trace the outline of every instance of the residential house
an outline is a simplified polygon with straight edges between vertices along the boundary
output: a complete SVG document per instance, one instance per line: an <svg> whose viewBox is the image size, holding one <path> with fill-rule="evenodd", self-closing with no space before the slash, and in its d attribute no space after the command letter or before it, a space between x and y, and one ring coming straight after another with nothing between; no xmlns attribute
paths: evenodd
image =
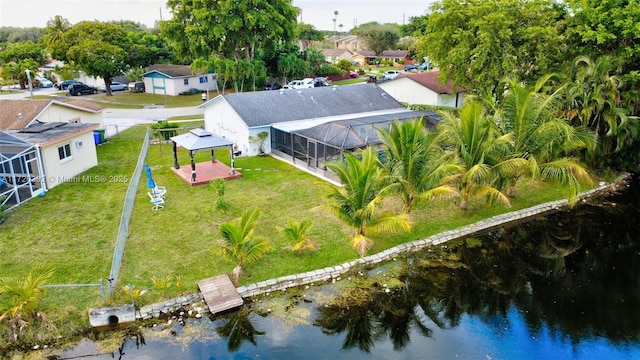
<svg viewBox="0 0 640 360"><path fill-rule="evenodd" d="M398 101L409 104L433 105L460 108L463 106L465 89L459 87L453 87L452 81L442 84L438 78L439 74L439 70L417 73L402 73L392 80L377 84Z"/></svg>
<svg viewBox="0 0 640 360"><path fill-rule="evenodd" d="M400 120L424 116L426 114L408 110L400 103L375 84L357 84L351 85L292 90L250 92L220 95L198 106L204 109L205 130L234 142L236 150L243 155L258 155L261 144L265 153L272 153L281 157L304 162L308 168L324 170L324 161L338 157L343 152L372 145L379 144L375 127L383 123L387 124L394 119ZM266 132L268 136L263 144L255 142L260 132ZM320 129L319 126L331 124ZM434 119L438 116L432 113Z"/></svg>
<svg viewBox="0 0 640 360"><path fill-rule="evenodd" d="M101 106L84 100L75 100L68 103L46 99L44 100L0 100L0 194L5 197L4 203L14 206L42 193L62 182L67 181L97 164L97 157L93 132L103 126Z"/></svg>
<svg viewBox="0 0 640 360"><path fill-rule="evenodd" d="M324 56L326 61L332 64L334 64L341 60L346 60L351 62L352 60L353 53L346 49L323 49L321 51Z"/></svg>
<svg viewBox="0 0 640 360"><path fill-rule="evenodd" d="M176 96L194 89L199 92L217 91L217 74L193 74L189 65L178 65L161 64L149 66L148 71L142 75L145 86L145 91L148 93Z"/></svg>
<svg viewBox="0 0 640 360"><path fill-rule="evenodd" d="M406 50L384 50L380 56L376 56L375 52L371 50L362 50L355 54L352 58L353 61L358 63L361 65L371 65L375 64L377 60L383 61L387 61L392 62L394 66L407 65L415 63L413 60L409 58L409 52Z"/></svg>
<svg viewBox="0 0 640 360"><path fill-rule="evenodd" d="M340 37L336 36L332 37L333 43L334 41L335 48L348 50L353 53L357 53L363 46L362 42L357 36L353 35L343 36Z"/></svg>

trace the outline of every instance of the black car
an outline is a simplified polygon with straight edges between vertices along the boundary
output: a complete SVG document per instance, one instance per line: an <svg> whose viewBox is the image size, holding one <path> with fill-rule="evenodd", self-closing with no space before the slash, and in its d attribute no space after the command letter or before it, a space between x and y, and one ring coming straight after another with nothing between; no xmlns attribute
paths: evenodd
<svg viewBox="0 0 640 360"><path fill-rule="evenodd" d="M67 89L69 85L74 84L81 83L74 80L67 80L58 83L54 86L60 90L65 90Z"/></svg>
<svg viewBox="0 0 640 360"><path fill-rule="evenodd" d="M277 90L282 88L282 87L278 82L272 81L270 82L269 82L264 86L264 90Z"/></svg>
<svg viewBox="0 0 640 360"><path fill-rule="evenodd" d="M97 94L99 90L95 87L80 83L75 83L70 85L69 85L67 89L68 93L71 95L77 96L83 94Z"/></svg>

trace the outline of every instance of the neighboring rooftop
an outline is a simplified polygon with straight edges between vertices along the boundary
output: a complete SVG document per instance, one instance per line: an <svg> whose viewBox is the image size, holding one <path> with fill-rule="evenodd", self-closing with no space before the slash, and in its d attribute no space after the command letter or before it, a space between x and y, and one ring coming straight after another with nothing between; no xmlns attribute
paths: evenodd
<svg viewBox="0 0 640 360"><path fill-rule="evenodd" d="M91 131L98 128L99 124L83 123L76 123L55 122L51 123L45 123L34 125L22 130L16 130L8 131L7 133L19 139L31 144L37 144L41 146L46 146L50 143L73 137L79 134Z"/></svg>
<svg viewBox="0 0 640 360"><path fill-rule="evenodd" d="M189 65L183 65L161 64L156 64L148 67L148 70L143 76L153 72L156 72L165 75L170 78L189 77L193 76L193 73Z"/></svg>
<svg viewBox="0 0 640 360"><path fill-rule="evenodd" d="M67 102L62 102L50 99L9 99L7 100L0 100L0 130L19 130L23 129L36 120L45 109L52 104L69 107L82 111L97 113L106 107L87 100L75 100Z"/></svg>
<svg viewBox="0 0 640 360"><path fill-rule="evenodd" d="M453 88L453 82L449 81L443 85L438 78L440 72L436 70L437 71L433 71L418 73L402 73L397 76L395 80L403 78L407 78L416 82L426 87L439 94L454 93ZM455 93L460 93L465 91L465 89L461 87L455 87Z"/></svg>

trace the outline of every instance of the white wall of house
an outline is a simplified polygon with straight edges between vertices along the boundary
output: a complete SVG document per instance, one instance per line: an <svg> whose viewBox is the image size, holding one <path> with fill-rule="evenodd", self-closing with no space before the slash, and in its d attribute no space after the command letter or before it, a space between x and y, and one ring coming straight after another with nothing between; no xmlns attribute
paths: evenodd
<svg viewBox="0 0 640 360"><path fill-rule="evenodd" d="M265 153L267 154L271 152L271 142L270 135L271 131L271 126L262 126L260 127L249 128L249 138L255 139L255 142L249 142L249 148L248 155L251 156L258 155L259 151L258 134L265 131L268 135L264 141L263 148Z"/></svg>
<svg viewBox="0 0 640 360"><path fill-rule="evenodd" d="M442 106L456 107L456 99L457 101L457 107L462 107L463 101L463 93L456 94L439 94L408 78L402 78L380 83L379 86L397 100L403 102L410 104L435 105Z"/></svg>
<svg viewBox="0 0 640 360"><path fill-rule="evenodd" d="M224 98L220 97L207 105L204 111L205 130L234 142L238 151L242 151L241 156L253 155L257 155L257 144L255 150L251 152L253 145L249 140L250 133L249 129L241 118L227 102Z"/></svg>
<svg viewBox="0 0 640 360"><path fill-rule="evenodd" d="M97 157L96 148L93 137L93 131L89 131L72 138L49 144L41 148L42 160L46 177L47 188L52 188L66 181L83 181L82 177L73 179L74 177L91 168L98 164ZM70 156L61 160L59 156L58 148L69 144ZM95 178L95 181L100 181L100 178ZM87 181L93 181L88 179L83 179ZM108 177L104 179L108 182Z"/></svg>
<svg viewBox="0 0 640 360"><path fill-rule="evenodd" d="M203 91L217 91L217 79L215 74L204 74L190 77L178 78L168 79L170 78L150 77L144 77L143 80L145 84L145 92L155 94L175 96L179 95L181 93L193 88Z"/></svg>
<svg viewBox="0 0 640 360"><path fill-rule="evenodd" d="M78 110L53 103L38 116L38 120L45 122L73 122L84 123L99 124L100 128L104 128L103 117L101 112L96 113Z"/></svg>

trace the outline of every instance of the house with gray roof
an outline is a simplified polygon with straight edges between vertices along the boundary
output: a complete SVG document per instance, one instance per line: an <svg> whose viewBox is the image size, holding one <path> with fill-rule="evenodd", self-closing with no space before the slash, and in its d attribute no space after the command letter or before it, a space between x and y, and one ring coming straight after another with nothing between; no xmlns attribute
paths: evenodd
<svg viewBox="0 0 640 360"><path fill-rule="evenodd" d="M263 91L220 95L198 106L204 109L205 129L215 134L226 138L233 142L235 149L243 155L253 156L259 153L260 144L256 141L259 133L264 132L268 135L262 147L265 152L277 155L293 161L304 161L310 169L322 168L328 151L340 153L368 146L374 144L365 140L342 142L346 144L357 144L357 146L335 146L337 140L330 141L314 136L323 131L313 131L314 127L330 123L336 123L337 128L357 124L364 124L361 129L369 127L367 131L371 133L371 124L388 121L392 119L404 119L422 117L424 114L409 110L375 84L355 84L351 85L275 91ZM360 136L351 126L349 134L341 134L351 138ZM337 149L331 151L327 146Z"/></svg>
<svg viewBox="0 0 640 360"><path fill-rule="evenodd" d="M211 74L193 73L189 65L156 64L148 67L148 71L142 75L145 86L145 92L155 94L176 96L194 89L199 92L217 91L217 74Z"/></svg>

